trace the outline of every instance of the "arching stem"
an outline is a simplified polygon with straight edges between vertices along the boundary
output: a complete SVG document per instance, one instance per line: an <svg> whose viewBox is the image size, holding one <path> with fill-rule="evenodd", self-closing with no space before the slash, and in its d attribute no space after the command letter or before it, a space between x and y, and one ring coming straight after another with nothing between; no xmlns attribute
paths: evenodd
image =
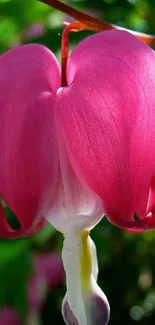
<svg viewBox="0 0 155 325"><path fill-rule="evenodd" d="M107 29L113 29L112 25L111 24L107 24L102 21L101 21L98 19L90 16L84 13L80 12L80 11L69 6L63 3L58 0L38 0L66 14L67 15L71 16L71 17L85 25L87 25L87 29L90 29L95 31L99 31Z"/></svg>
<svg viewBox="0 0 155 325"><path fill-rule="evenodd" d="M119 29L125 30L131 33L141 40L148 44L149 45L155 45L155 36L142 33L123 28L119 26L111 24L90 16L79 11L65 4L58 0L38 0L54 8L59 10L68 15L72 17L80 22L84 25L87 26L87 30L90 30L98 32L101 31L114 29L115 30L121 30Z"/></svg>
<svg viewBox="0 0 155 325"><path fill-rule="evenodd" d="M66 70L69 53L69 33L73 31L73 32L77 32L87 30L89 29L88 26L82 23L77 21L78 22L72 22L74 23L67 24L63 31L62 35L61 44L61 66L62 70L61 81L61 85L62 87L67 86ZM90 29L91 31L91 28Z"/></svg>
<svg viewBox="0 0 155 325"><path fill-rule="evenodd" d="M67 86L66 70L68 57L69 53L69 33L72 31L76 32L79 31L83 30L82 25L80 22L74 22L69 24L64 28L61 42L61 68L62 73L61 78L61 85L62 87Z"/></svg>

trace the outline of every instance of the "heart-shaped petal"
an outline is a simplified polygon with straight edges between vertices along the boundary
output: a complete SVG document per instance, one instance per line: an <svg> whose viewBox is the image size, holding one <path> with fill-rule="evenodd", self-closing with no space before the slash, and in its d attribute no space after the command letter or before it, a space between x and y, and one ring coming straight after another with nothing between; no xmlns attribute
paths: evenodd
<svg viewBox="0 0 155 325"><path fill-rule="evenodd" d="M155 98L154 94L155 84L155 54L152 49L129 33L124 31L108 31L90 36L78 44L74 49L70 57L67 68L68 87L58 89L58 107L57 114L71 164L79 179L84 182L102 199L107 217L115 224L123 228L129 228L134 231L145 231L145 224L134 220L134 213L138 215L139 219L145 219L150 186L155 173Z"/></svg>
<svg viewBox="0 0 155 325"><path fill-rule="evenodd" d="M57 183L59 162L55 124L55 103L56 91L60 85L60 69L57 61L54 55L45 47L38 45L26 45L10 50L0 57L0 110L1 114L0 125L0 195L19 220L22 228L18 231L11 229L7 222L2 207L0 213L0 236L9 237L15 237L28 234L40 221L44 214L45 207L50 200L55 190Z"/></svg>

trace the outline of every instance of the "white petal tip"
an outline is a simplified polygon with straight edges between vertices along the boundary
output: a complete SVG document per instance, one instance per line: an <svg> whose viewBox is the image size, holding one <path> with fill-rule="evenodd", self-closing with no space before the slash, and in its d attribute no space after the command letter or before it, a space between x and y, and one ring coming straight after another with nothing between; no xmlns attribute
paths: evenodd
<svg viewBox="0 0 155 325"><path fill-rule="evenodd" d="M68 302L66 296L65 297L62 304L62 314L64 321L66 325L78 325L78 322L76 318L72 312L71 310Z"/></svg>
<svg viewBox="0 0 155 325"><path fill-rule="evenodd" d="M90 314L89 318L91 323L86 325L100 325L98 324L106 325L108 324L110 317L110 307L107 299L105 295L100 289L99 286L97 291L99 292L93 292L92 294L91 301ZM62 306L62 314L64 321L66 325L79 325L79 324L76 318L71 310L66 296L65 295Z"/></svg>
<svg viewBox="0 0 155 325"><path fill-rule="evenodd" d="M92 300L91 313L92 313L91 317L92 321L92 325L99 325L97 324L107 325L109 321L110 317L110 310L108 301L104 299L100 296L95 294L92 296Z"/></svg>

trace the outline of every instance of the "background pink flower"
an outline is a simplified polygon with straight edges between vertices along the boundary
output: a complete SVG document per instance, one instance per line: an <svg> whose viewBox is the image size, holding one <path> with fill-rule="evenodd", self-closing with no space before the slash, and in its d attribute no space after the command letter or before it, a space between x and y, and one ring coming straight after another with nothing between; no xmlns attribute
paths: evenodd
<svg viewBox="0 0 155 325"><path fill-rule="evenodd" d="M35 272L34 276L30 279L28 290L29 302L29 307L31 312L39 312L43 302L46 296L47 288L51 287L51 289L63 283L65 275L63 267L61 258L57 252L53 252L55 253L49 253L36 255L34 258L34 264Z"/></svg>
<svg viewBox="0 0 155 325"><path fill-rule="evenodd" d="M0 311L0 324L3 325L21 325L21 323L16 312L10 307L5 307L4 309Z"/></svg>

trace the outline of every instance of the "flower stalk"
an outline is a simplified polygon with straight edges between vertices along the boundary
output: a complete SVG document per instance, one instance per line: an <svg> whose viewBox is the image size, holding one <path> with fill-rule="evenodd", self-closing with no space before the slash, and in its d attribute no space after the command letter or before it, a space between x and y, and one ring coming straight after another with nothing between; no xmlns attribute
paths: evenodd
<svg viewBox="0 0 155 325"><path fill-rule="evenodd" d="M141 40L148 44L149 45L155 45L155 37L152 35L134 31L129 29L123 28L117 25L111 24L107 22L102 21L96 18L81 12L78 10L67 5L63 3L58 0L39 0L39 1L48 5L70 16L76 20L77 20L82 24L88 27L84 29L91 30L97 32L114 29L115 30L125 30L131 33Z"/></svg>
<svg viewBox="0 0 155 325"><path fill-rule="evenodd" d="M113 29L113 27L111 24L105 23L102 21L87 14L83 13L78 10L67 5L63 3L58 0L38 0L68 15L82 23L82 24L87 25L87 29L95 31L99 31L109 29Z"/></svg>
<svg viewBox="0 0 155 325"><path fill-rule="evenodd" d="M62 36L61 45L61 66L62 70L61 79L61 85L62 87L67 86L66 70L68 58L69 52L69 34L72 30L73 31L75 32L84 30L84 26L79 22L74 22L70 24L69 24L64 28Z"/></svg>
<svg viewBox="0 0 155 325"><path fill-rule="evenodd" d="M65 27L62 34L61 47L61 65L62 69L61 80L61 85L62 87L67 86L67 82L66 71L67 64L69 52L69 33L72 32L77 32L87 30L89 30L97 32L114 29L114 30L121 29L125 30L119 26L107 23L91 16L81 12L63 3L58 0L38 0L54 8L59 10L64 13L72 17L78 21L69 24ZM151 35L146 35L146 34L133 31L129 30L130 29L125 29L133 34L138 38L142 40L146 43L150 45L155 45L155 37Z"/></svg>

